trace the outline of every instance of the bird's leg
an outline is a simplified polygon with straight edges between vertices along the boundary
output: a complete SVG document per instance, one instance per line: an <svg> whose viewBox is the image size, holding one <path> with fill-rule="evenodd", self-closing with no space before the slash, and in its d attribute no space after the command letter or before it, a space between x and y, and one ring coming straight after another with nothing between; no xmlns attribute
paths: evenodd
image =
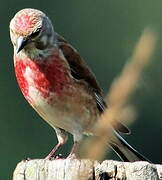
<svg viewBox="0 0 162 180"><path fill-rule="evenodd" d="M77 153L78 147L82 139L82 133L76 133L78 134L73 134L74 142L74 143L72 147L71 151L67 158L72 159L76 159L77 157Z"/></svg>
<svg viewBox="0 0 162 180"><path fill-rule="evenodd" d="M62 143L58 143L51 151L45 159L51 160L55 155L56 153L63 144Z"/></svg>
<svg viewBox="0 0 162 180"><path fill-rule="evenodd" d="M54 156L55 158L56 153L60 148L61 146L65 144L68 138L67 133L67 132L62 129L58 128L53 128L55 129L58 140L58 143L52 150L45 159L51 160Z"/></svg>
<svg viewBox="0 0 162 180"><path fill-rule="evenodd" d="M76 140L73 145L70 153L67 158L70 159L76 159L76 152L78 147L78 143L79 144Z"/></svg>

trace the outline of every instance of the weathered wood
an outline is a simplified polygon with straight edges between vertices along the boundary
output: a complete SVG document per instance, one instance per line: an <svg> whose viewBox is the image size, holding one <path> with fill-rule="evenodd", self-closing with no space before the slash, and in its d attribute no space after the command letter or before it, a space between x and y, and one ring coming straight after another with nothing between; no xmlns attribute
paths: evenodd
<svg viewBox="0 0 162 180"><path fill-rule="evenodd" d="M155 180L162 179L162 165L157 165L151 164L147 162L140 162L128 163L120 162L109 160L104 161L100 163L96 161L86 160L79 160L75 159L75 160L66 159L52 160L52 161L41 159L35 159L37 160L22 161L18 164L14 172L13 176L13 180L110 180Z"/></svg>

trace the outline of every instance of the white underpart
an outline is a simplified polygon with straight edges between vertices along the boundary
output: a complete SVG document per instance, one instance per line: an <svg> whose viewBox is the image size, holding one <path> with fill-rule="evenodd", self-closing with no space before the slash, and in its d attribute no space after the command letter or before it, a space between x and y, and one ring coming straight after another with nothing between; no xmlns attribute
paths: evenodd
<svg viewBox="0 0 162 180"><path fill-rule="evenodd" d="M53 127L58 127L64 129L74 135L74 141L80 141L82 137L83 132L82 125L78 123L78 118L82 119L81 118L83 117L79 117L75 114L71 114L71 112L69 116L68 108L69 110L71 109L70 104L65 104L64 106L66 107L59 107L53 103L52 105L47 102L49 101L42 96L40 91L34 86L34 82L33 80L34 74L30 67L28 66L25 71L24 76L26 79L28 83L28 87L29 87L28 93L34 105L32 105L36 111L40 114L41 117L45 120ZM54 96L54 93L51 93L50 96ZM88 111L87 114L88 117L90 115ZM79 122L83 122L83 120L79 120Z"/></svg>

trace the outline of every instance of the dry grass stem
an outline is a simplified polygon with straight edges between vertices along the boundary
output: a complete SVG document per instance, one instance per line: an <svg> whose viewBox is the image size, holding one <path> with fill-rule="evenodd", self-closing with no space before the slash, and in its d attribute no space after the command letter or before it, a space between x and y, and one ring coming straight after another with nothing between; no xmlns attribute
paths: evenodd
<svg viewBox="0 0 162 180"><path fill-rule="evenodd" d="M90 140L86 140L83 144L81 148L81 157L83 153L87 158L96 159L102 159L107 149L107 144L110 139L112 134L111 129L112 124L114 124L118 121L130 120L134 118L134 111L129 103L130 97L132 96L138 85L138 83L145 68L148 65L152 55L155 48L156 40L156 36L153 32L148 29L146 29L143 33L138 42L133 52L132 56L124 67L119 77L114 80L111 87L107 97L107 101L109 106L101 116L93 130L94 134L98 136L96 139Z"/></svg>
<svg viewBox="0 0 162 180"><path fill-rule="evenodd" d="M116 106L121 106L125 104L129 101L129 99L133 93L135 91L143 71L148 64L154 50L156 41L156 37L155 34L148 29L146 29L143 33L136 46L133 53L128 62L123 69L123 70L120 75L113 83L110 89L107 99L108 102L110 107L115 105Z"/></svg>

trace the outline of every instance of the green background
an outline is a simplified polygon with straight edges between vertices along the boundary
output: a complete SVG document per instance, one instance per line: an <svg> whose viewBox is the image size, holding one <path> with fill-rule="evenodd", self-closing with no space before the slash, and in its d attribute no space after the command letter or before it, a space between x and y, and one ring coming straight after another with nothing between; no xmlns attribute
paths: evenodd
<svg viewBox="0 0 162 180"><path fill-rule="evenodd" d="M161 154L162 148L162 32L162 0L99 0L49 0L42 1L20 0L6 0L1 2L0 11L0 17L1 21L0 30L1 34L0 41L0 129L0 180L5 180L12 179L12 173L18 162L27 157L34 158L42 158L46 156L56 142L55 134L52 128L37 115L24 99L17 85L14 72L12 56L13 50L10 41L8 28L10 20L18 10L28 7L40 9L46 13L51 19L54 24L55 30L64 36L80 53L85 59L96 75L98 80L103 88L106 94L113 80L120 72L127 59L131 55L133 48L145 27L150 26L156 30L159 34L158 39L158 44L152 60L151 66L149 66L140 83L140 87L136 93L136 97L134 102L138 111L138 117L135 123L130 125L133 134L125 139L154 163L162 163L162 158ZM69 151L71 143L70 141L67 146L63 149L63 154ZM116 156L108 156L108 158L116 158Z"/></svg>

